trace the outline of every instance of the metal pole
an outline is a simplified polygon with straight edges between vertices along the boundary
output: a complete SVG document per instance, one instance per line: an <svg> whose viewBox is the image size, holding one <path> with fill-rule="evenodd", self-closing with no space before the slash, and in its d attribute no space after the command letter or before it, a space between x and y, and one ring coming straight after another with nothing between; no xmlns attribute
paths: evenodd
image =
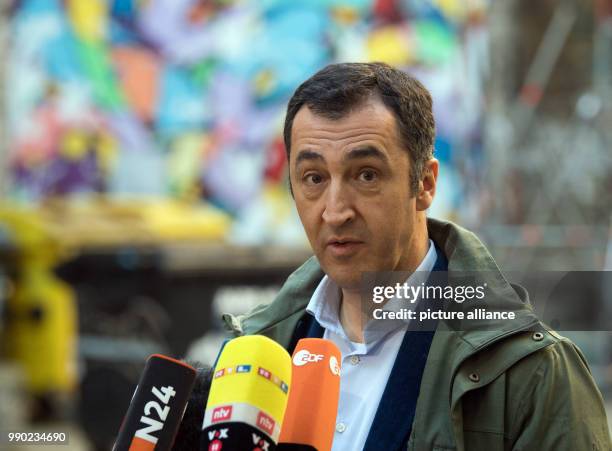
<svg viewBox="0 0 612 451"><path fill-rule="evenodd" d="M488 97L487 116L484 134L488 173L487 182L495 204L488 214L488 223L506 223L506 216L504 208L498 204L503 197L506 187L506 170L509 162L512 128L509 107L513 92L513 87L516 83L513 67L517 65L516 56L516 45L518 38L519 28L516 24L516 12L519 5L518 0L492 1L488 17L490 38L489 48L491 69L486 88Z"/></svg>
<svg viewBox="0 0 612 451"><path fill-rule="evenodd" d="M7 100L6 95L6 80L8 51L9 29L9 12L10 2L1 1L0 4L0 199L6 196L8 191L8 136L6 110L6 104Z"/></svg>

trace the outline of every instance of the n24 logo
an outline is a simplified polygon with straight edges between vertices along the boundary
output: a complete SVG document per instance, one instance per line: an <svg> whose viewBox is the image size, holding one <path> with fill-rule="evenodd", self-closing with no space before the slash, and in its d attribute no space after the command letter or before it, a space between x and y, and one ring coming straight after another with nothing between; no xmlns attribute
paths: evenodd
<svg viewBox="0 0 612 451"><path fill-rule="evenodd" d="M141 418L140 421L146 425L148 425L136 431L135 436L148 441L156 445L158 437L151 435L163 429L164 423L170 411L169 403L171 398L177 395L172 386L166 386L159 389L155 387L152 388L152 394L161 402L153 401L149 401L144 408L144 414ZM158 419L151 418L152 414L153 410L158 418ZM163 409L160 402L164 405Z"/></svg>

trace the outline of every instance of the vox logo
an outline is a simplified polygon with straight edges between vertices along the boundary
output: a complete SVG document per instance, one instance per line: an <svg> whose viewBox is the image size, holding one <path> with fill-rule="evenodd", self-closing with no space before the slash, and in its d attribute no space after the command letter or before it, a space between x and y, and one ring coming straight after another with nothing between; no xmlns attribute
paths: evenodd
<svg viewBox="0 0 612 451"><path fill-rule="evenodd" d="M222 428L224 429L216 430L212 430L208 432L208 436L209 440L218 439L224 439L228 438L228 428Z"/></svg>
<svg viewBox="0 0 612 451"><path fill-rule="evenodd" d="M254 433L252 434L253 444L254 446L253 451L269 451L269 448L270 444L268 441Z"/></svg>

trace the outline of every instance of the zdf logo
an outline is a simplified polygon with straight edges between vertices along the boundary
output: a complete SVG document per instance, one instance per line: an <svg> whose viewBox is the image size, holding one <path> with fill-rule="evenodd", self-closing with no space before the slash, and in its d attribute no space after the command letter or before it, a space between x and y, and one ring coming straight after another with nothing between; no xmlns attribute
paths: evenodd
<svg viewBox="0 0 612 451"><path fill-rule="evenodd" d="M330 369L333 375L339 376L340 374L340 366L338 361L335 356L331 356L329 361Z"/></svg>
<svg viewBox="0 0 612 451"><path fill-rule="evenodd" d="M293 357L293 361L294 365L298 366L302 366L308 363L313 362L318 362L322 360L324 356L321 354L311 354L308 350L304 349L297 352Z"/></svg>

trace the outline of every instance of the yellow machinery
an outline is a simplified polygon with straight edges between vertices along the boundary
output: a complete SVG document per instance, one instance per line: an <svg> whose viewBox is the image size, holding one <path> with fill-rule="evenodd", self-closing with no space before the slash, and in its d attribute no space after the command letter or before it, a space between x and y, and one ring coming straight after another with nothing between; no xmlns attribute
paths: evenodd
<svg viewBox="0 0 612 451"><path fill-rule="evenodd" d="M20 363L26 375L26 385L33 394L60 393L70 391L76 384L77 334L77 319L75 299L70 287L55 276L52 271L60 259L60 249L58 241L48 229L36 211L29 209L4 207L0 209L0 222L13 238L17 252L14 263L15 275L14 289L7 301L7 323L2 342L4 354Z"/></svg>
<svg viewBox="0 0 612 451"><path fill-rule="evenodd" d="M27 386L33 394L67 393L77 384L77 344L78 330L77 305L74 293L69 286L54 275L53 270L63 261L87 248L120 248L124 246L161 246L167 244L222 241L228 231L231 219L224 213L206 204L195 205L167 200L106 201L102 198L82 202L55 201L36 208L0 204L0 225L11 236L17 251L14 264L16 271L15 289L8 299L8 321L1 341L3 353L21 364L27 376Z"/></svg>

